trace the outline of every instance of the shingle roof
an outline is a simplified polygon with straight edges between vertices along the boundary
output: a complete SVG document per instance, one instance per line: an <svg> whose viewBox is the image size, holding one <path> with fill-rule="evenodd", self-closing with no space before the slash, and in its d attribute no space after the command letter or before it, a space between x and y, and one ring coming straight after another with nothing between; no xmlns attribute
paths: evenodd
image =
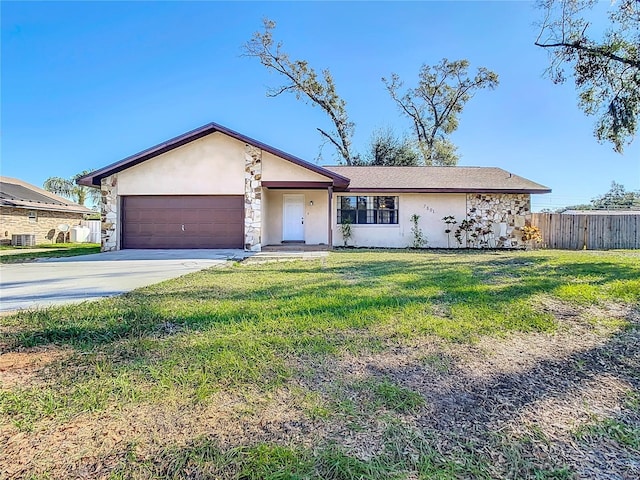
<svg viewBox="0 0 640 480"><path fill-rule="evenodd" d="M491 167L428 167L420 166L416 167L354 166L327 166L323 168L350 179L348 191L395 192L436 192L459 193L467 192L478 193L547 193L552 192L550 188L511 173L499 168Z"/></svg>
<svg viewBox="0 0 640 480"><path fill-rule="evenodd" d="M38 210L43 210L63 212L89 214L94 212L88 208L30 184L14 178L0 176L0 206Z"/></svg>

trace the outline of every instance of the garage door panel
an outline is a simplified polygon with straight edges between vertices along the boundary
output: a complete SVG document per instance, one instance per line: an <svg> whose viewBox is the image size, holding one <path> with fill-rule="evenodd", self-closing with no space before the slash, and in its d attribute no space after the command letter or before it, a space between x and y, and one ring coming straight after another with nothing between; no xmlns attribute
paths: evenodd
<svg viewBox="0 0 640 480"><path fill-rule="evenodd" d="M214 211L210 213L210 219L214 222L218 223L231 224L242 223L243 219L241 216L236 216L233 211L224 209L226 210Z"/></svg>
<svg viewBox="0 0 640 480"><path fill-rule="evenodd" d="M138 222L144 220L144 215L143 217L142 213L138 210L131 209L127 212L128 220Z"/></svg>
<svg viewBox="0 0 640 480"><path fill-rule="evenodd" d="M222 234L221 229L219 226L216 230L216 226L211 224L202 224L198 226L198 230L199 234L204 235L212 235L215 233Z"/></svg>
<svg viewBox="0 0 640 480"><path fill-rule="evenodd" d="M244 241L244 196L125 196L123 200L122 240L123 248L242 248Z"/></svg>
<svg viewBox="0 0 640 480"><path fill-rule="evenodd" d="M155 196L151 205L149 201L150 196L126 196L126 205L128 209L141 209L145 210L162 208L166 208L170 206L168 198L164 196Z"/></svg>
<svg viewBox="0 0 640 480"><path fill-rule="evenodd" d="M220 231L216 229L214 225L202 224L186 224L185 227L185 234L192 236L205 237L220 234Z"/></svg>
<svg viewBox="0 0 640 480"><path fill-rule="evenodd" d="M154 224L150 224L146 223L148 224L139 224L137 229L136 234L144 236L151 236L155 234L155 226Z"/></svg>
<svg viewBox="0 0 640 480"><path fill-rule="evenodd" d="M144 201L140 199L143 197L132 196L130 196L126 198L126 205L129 210L132 210L138 208L142 205L142 201Z"/></svg>
<svg viewBox="0 0 640 480"><path fill-rule="evenodd" d="M182 224L178 223L166 223L168 224L164 224L164 229L167 235L179 236L182 231Z"/></svg>
<svg viewBox="0 0 640 480"><path fill-rule="evenodd" d="M169 226L164 224L156 224L155 226L154 224L153 234L155 235L159 235L161 236L166 235L171 232L170 231Z"/></svg>
<svg viewBox="0 0 640 480"><path fill-rule="evenodd" d="M172 208L181 209L194 209L201 208L210 204L211 203L208 197L197 196L193 197L189 196L183 196L181 197L175 197L171 201Z"/></svg>
<svg viewBox="0 0 640 480"><path fill-rule="evenodd" d="M218 211L219 210L209 209L190 210L183 212L183 223L195 224L220 222L227 223L229 220L229 214L226 210Z"/></svg>

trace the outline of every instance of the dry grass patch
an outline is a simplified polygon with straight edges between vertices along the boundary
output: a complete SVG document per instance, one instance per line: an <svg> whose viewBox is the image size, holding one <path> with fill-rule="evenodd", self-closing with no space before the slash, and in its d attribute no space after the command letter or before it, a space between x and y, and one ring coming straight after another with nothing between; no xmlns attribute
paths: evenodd
<svg viewBox="0 0 640 480"><path fill-rule="evenodd" d="M53 346L33 348L18 351L12 351L0 354L0 390L9 390L18 387L23 387L29 385L33 385L38 382L45 383L44 379L52 375L55 365L61 361L70 357L74 353L70 349Z"/></svg>

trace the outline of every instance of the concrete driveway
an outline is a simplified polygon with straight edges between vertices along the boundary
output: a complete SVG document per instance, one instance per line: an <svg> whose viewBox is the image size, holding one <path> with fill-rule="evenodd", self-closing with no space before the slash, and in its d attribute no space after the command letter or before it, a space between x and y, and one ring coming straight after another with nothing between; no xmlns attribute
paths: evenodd
<svg viewBox="0 0 640 480"><path fill-rule="evenodd" d="M29 263L7 264L0 265L0 311L4 312L22 309L30 309L97 299L121 294L137 288L166 280L211 267L221 267L231 260L239 260L252 254L241 250L124 250L118 251L73 257L49 259Z"/></svg>

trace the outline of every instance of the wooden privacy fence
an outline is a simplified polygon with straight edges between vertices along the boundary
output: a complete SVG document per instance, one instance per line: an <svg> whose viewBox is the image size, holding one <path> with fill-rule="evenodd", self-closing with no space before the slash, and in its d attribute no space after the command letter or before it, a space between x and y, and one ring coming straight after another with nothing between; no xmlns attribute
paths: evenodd
<svg viewBox="0 0 640 480"><path fill-rule="evenodd" d="M541 231L542 237L542 246L546 248L574 250L588 249L593 250L618 249L640 249L640 215L576 214L562 214L534 213L532 217L531 224L538 227Z"/></svg>

